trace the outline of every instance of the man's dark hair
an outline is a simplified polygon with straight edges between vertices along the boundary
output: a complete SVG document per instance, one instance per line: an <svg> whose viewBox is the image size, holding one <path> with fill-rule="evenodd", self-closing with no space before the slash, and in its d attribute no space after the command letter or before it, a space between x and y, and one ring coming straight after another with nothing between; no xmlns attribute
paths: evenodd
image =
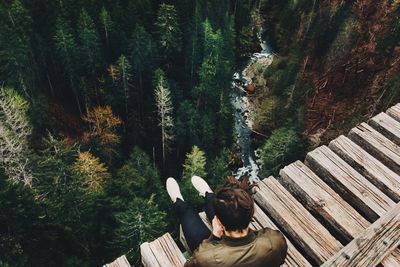
<svg viewBox="0 0 400 267"><path fill-rule="evenodd" d="M213 204L215 213L225 228L226 231L241 231L247 228L254 215L254 201L251 195L253 185L250 185L247 178L239 181L232 177L228 177L228 182L222 186L218 187L215 193L216 196Z"/></svg>

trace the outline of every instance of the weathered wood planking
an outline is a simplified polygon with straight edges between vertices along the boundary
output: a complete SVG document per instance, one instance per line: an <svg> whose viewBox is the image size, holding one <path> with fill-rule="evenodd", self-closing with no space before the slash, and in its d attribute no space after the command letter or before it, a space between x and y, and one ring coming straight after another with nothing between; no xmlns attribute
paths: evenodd
<svg viewBox="0 0 400 267"><path fill-rule="evenodd" d="M390 255L385 258L384 259L381 263L384 267L399 267L400 265L400 249L398 248L390 254Z"/></svg>
<svg viewBox="0 0 400 267"><path fill-rule="evenodd" d="M131 267L131 266L125 255L122 256L118 258L114 261L108 264L103 265L103 267Z"/></svg>
<svg viewBox="0 0 400 267"><path fill-rule="evenodd" d="M383 216L375 222L335 255L322 265L322 267L326 267L333 266L338 267L343 266L347 267L358 266L375 266L385 259L385 257L394 251L400 244L400 202L393 207Z"/></svg>
<svg viewBox="0 0 400 267"><path fill-rule="evenodd" d="M282 183L292 194L297 196L301 203L307 207L313 214L317 214L324 218L324 220L340 234L342 238L349 242L358 234L371 224L366 220L355 210L314 173L305 165L302 162L298 161L281 170L280 173Z"/></svg>
<svg viewBox="0 0 400 267"><path fill-rule="evenodd" d="M400 144L400 122L397 121L385 113L382 112L369 120L369 124L374 128L385 136L399 146Z"/></svg>
<svg viewBox="0 0 400 267"><path fill-rule="evenodd" d="M385 112L393 118L400 122L400 103L398 103L398 104L390 108Z"/></svg>
<svg viewBox="0 0 400 267"><path fill-rule="evenodd" d="M141 247L142 262L144 266L153 267L179 267L183 266L186 260L169 233L164 234L164 235L149 243L147 242L142 244Z"/></svg>
<svg viewBox="0 0 400 267"><path fill-rule="evenodd" d="M258 204L267 211L292 238L297 244L303 248L305 252L319 264L324 262L342 248L342 245L302 206L275 178L271 177L258 183L259 188L254 197Z"/></svg>
<svg viewBox="0 0 400 267"><path fill-rule="evenodd" d="M387 196L376 187L326 146L322 146L308 153L306 157L306 165L307 165L342 197L371 222L376 220L380 216L384 215L395 203Z"/></svg>
<svg viewBox="0 0 400 267"><path fill-rule="evenodd" d="M349 241L366 229L370 224L356 211L305 165L302 162L298 161L281 170L280 175L281 175L280 179L286 188L300 199L301 203L309 209L323 217L327 222L339 232L342 232L344 236ZM382 264L386 267L392 265L399 260L398 249L395 252L388 256Z"/></svg>
<svg viewBox="0 0 400 267"><path fill-rule="evenodd" d="M370 126L365 123L361 123L360 125L352 129L349 133L349 138L356 143L365 149L369 153L379 160L398 174L400 174L400 147L385 137Z"/></svg>
<svg viewBox="0 0 400 267"><path fill-rule="evenodd" d="M288 247L287 256L283 265L281 266L288 267L296 267L296 266L300 267L305 266L303 267L308 267L312 266L294 246L289 239L285 236ZM251 228L254 230L259 230L267 227L275 230L279 230L278 228L271 220L261 209L258 205L259 204L255 204L255 209L254 220L257 224L257 226L254 225L256 224L252 224Z"/></svg>
<svg viewBox="0 0 400 267"><path fill-rule="evenodd" d="M330 142L329 147L331 149L365 177L393 200L396 202L400 202L400 176L391 170L352 141L344 136L341 136Z"/></svg>
<svg viewBox="0 0 400 267"><path fill-rule="evenodd" d="M149 242L144 242L146 243L141 244L140 248L141 254L142 264L146 267L161 267L157 259L158 255L154 255Z"/></svg>

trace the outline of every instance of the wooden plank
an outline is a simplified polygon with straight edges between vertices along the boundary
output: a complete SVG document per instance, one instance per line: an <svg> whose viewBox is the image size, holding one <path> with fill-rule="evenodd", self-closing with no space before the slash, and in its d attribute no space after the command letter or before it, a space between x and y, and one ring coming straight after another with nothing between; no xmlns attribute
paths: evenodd
<svg viewBox="0 0 400 267"><path fill-rule="evenodd" d="M142 262L145 267L161 267L161 266L158 262L151 248L150 247L150 243L148 242L144 242L146 243L141 244L140 249Z"/></svg>
<svg viewBox="0 0 400 267"><path fill-rule="evenodd" d="M169 259L173 266L183 266L186 260L169 233L166 233L166 234L159 238L160 243L163 249L166 253Z"/></svg>
<svg viewBox="0 0 400 267"><path fill-rule="evenodd" d="M398 103L398 104L388 109L386 112L388 115L400 122L400 103Z"/></svg>
<svg viewBox="0 0 400 267"><path fill-rule="evenodd" d="M103 267L131 267L131 266L125 255L123 255L121 256L112 262L107 264L103 265Z"/></svg>
<svg viewBox="0 0 400 267"><path fill-rule="evenodd" d="M304 205L310 210L321 215L327 222L339 232L343 232L348 241L352 239L368 227L371 224L367 221L335 192L305 165L302 162L298 161L281 170L280 174L282 182L289 191L295 194L302 203ZM397 262L398 257L394 252L393 255L389 255L382 264L385 266L392 266L393 262Z"/></svg>
<svg viewBox="0 0 400 267"><path fill-rule="evenodd" d="M304 257L294 246L289 239L285 236L286 241L288 246L287 256L283 265L281 266L288 267L296 267L294 266L303 267L308 267L312 266ZM274 230L279 230L278 228L272 221L262 210L258 205L259 204L255 204L255 210L254 219L257 223L258 227L256 228L251 228L254 230L259 230L263 228L270 228Z"/></svg>
<svg viewBox="0 0 400 267"><path fill-rule="evenodd" d="M275 178L271 177L258 183L259 189L254 196L259 205L269 213L274 219L292 238L299 246L303 248L305 252L319 264L324 262L342 248L342 245L299 203Z"/></svg>
<svg viewBox="0 0 400 267"><path fill-rule="evenodd" d="M400 144L400 122L397 121L385 113L382 112L369 120L369 124L374 128L381 133L390 140L399 146Z"/></svg>
<svg viewBox="0 0 400 267"><path fill-rule="evenodd" d="M395 250L400 244L400 202L393 207L383 216L375 222L335 255L322 265L322 267L326 267L333 266L337 267L344 266L348 267L357 266L375 266L381 262L384 258Z"/></svg>
<svg viewBox="0 0 400 267"><path fill-rule="evenodd" d="M280 171L281 181L292 194L297 196L301 203L314 214L317 214L323 218L325 222L326 222L338 232L342 238L349 242L358 234L371 224L366 220L355 210L304 164L297 160L296 162L286 167Z"/></svg>
<svg viewBox="0 0 400 267"><path fill-rule="evenodd" d="M330 142L329 147L331 149L365 177L372 183L392 199L396 202L400 202L400 176L391 170L348 138L344 136L341 136Z"/></svg>
<svg viewBox="0 0 400 267"><path fill-rule="evenodd" d="M384 267L399 267L400 265L400 250L398 247L397 249L384 259L381 263Z"/></svg>
<svg viewBox="0 0 400 267"><path fill-rule="evenodd" d="M348 202L365 217L372 222L376 220L380 216L384 215L395 203L387 196L376 187L326 146L322 146L308 153L305 161L308 166L343 198Z"/></svg>
<svg viewBox="0 0 400 267"><path fill-rule="evenodd" d="M358 126L352 129L349 133L349 138L356 143L365 149L369 153L387 166L398 174L400 174L400 147L394 143L372 128L372 127L365 123L363 123Z"/></svg>
<svg viewBox="0 0 400 267"><path fill-rule="evenodd" d="M156 257L156 259L160 265L160 266L167 267L171 267L172 265L168 258L167 254L165 252L161 246L161 245L158 239L157 239L150 243L150 247Z"/></svg>

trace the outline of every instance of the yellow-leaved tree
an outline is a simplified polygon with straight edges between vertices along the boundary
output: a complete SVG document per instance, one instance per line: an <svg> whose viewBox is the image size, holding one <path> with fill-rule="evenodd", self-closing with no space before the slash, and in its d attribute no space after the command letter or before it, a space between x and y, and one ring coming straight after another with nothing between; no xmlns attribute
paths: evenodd
<svg viewBox="0 0 400 267"><path fill-rule="evenodd" d="M94 140L98 142L101 148L102 153L104 153L109 163L111 162L113 157L116 153L116 147L120 142L120 137L117 131L117 127L121 125L122 123L121 119L113 114L112 110L110 106L98 106L89 110L87 114L83 116L83 120L88 123L89 127L89 131L84 132L84 137L89 140L93 141Z"/></svg>
<svg viewBox="0 0 400 267"><path fill-rule="evenodd" d="M105 183L111 178L111 176L105 164L100 161L100 159L92 155L88 150L84 152L79 152L78 157L73 166L74 171L81 180L83 188L87 190L92 192L96 192L101 191L104 187Z"/></svg>

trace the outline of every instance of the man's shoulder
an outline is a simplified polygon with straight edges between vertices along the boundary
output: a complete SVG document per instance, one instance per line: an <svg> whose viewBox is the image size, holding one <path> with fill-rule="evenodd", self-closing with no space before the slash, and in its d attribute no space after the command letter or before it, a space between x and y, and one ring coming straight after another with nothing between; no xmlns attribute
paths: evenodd
<svg viewBox="0 0 400 267"><path fill-rule="evenodd" d="M269 228L264 228L254 232L256 233L257 240L260 242L264 241L266 242L270 242L271 245L273 250L279 249L287 246L285 237L284 236L280 231Z"/></svg>
<svg viewBox="0 0 400 267"><path fill-rule="evenodd" d="M208 240L204 240L194 252L191 258L187 263L191 263L187 265L184 266L210 266L215 260L215 255L216 251L221 247L221 243L215 240L212 241Z"/></svg>

